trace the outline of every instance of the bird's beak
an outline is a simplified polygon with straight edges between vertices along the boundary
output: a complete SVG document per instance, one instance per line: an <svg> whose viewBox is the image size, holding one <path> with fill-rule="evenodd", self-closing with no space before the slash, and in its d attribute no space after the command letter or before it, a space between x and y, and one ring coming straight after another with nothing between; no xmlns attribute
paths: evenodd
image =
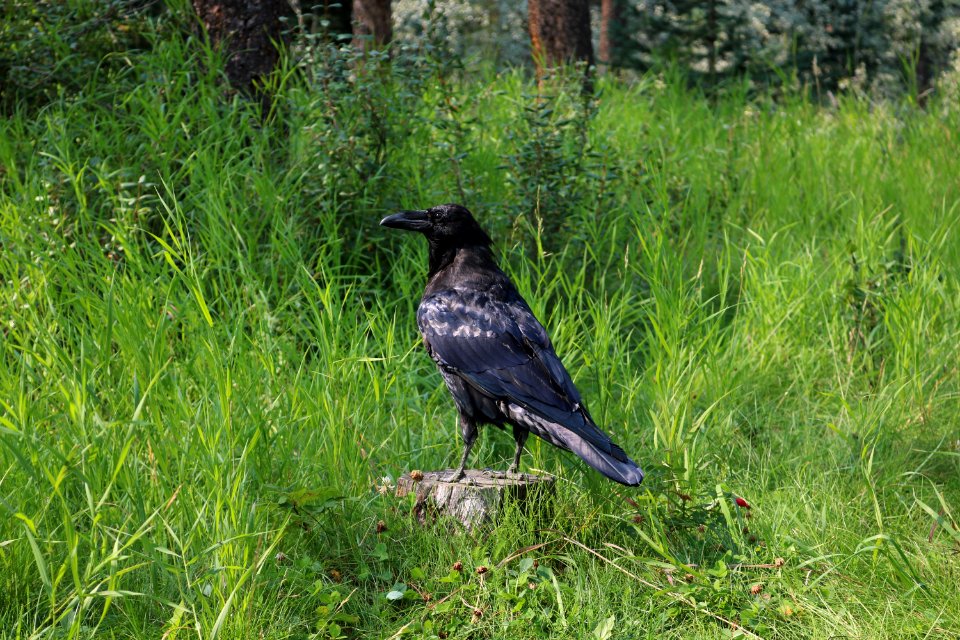
<svg viewBox="0 0 960 640"><path fill-rule="evenodd" d="M431 227L428 216L427 211L423 210L412 210L408 211L402 211L383 218L380 223L381 226L400 229L416 231L424 231Z"/></svg>

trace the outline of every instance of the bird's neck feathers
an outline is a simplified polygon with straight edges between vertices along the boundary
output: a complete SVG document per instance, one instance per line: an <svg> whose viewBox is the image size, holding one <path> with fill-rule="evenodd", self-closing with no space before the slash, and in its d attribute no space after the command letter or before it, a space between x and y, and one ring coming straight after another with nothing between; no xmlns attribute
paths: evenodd
<svg viewBox="0 0 960 640"><path fill-rule="evenodd" d="M474 268L498 268L493 252L490 246L490 239L485 237L481 242L464 244L456 243L429 241L429 265L428 280L432 280L436 275L452 266L455 262L462 263L469 263Z"/></svg>

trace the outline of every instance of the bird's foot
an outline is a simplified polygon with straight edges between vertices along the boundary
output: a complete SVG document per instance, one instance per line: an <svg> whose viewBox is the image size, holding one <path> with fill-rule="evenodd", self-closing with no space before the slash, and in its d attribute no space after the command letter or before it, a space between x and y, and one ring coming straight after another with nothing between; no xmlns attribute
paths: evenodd
<svg viewBox="0 0 960 640"><path fill-rule="evenodd" d="M446 481L450 483L461 483L467 485L474 485L475 483L471 478L466 476L465 469L461 468L454 471L450 477Z"/></svg>

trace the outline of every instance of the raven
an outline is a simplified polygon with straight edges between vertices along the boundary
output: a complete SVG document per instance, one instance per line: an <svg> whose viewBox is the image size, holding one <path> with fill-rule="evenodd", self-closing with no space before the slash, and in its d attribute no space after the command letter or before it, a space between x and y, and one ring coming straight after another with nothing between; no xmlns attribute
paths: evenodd
<svg viewBox="0 0 960 640"><path fill-rule="evenodd" d="M458 409L464 448L460 464L450 481L461 479L480 424L511 425L517 449L509 471L516 473L526 439L531 432L555 446L572 451L604 476L626 485L639 485L645 476L640 468L594 423L570 377L554 351L545 330L505 273L498 267L491 249L492 241L465 207L450 203L425 210L403 211L383 218L381 226L421 232L429 242L429 278L417 312L417 321L426 349L439 368Z"/></svg>

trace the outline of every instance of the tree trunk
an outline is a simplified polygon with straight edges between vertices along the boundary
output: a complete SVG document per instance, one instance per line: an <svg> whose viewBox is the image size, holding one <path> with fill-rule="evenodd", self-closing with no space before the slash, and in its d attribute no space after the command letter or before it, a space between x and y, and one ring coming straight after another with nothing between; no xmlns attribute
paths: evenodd
<svg viewBox="0 0 960 640"><path fill-rule="evenodd" d="M592 65L594 61L588 0L528 0L528 15L532 54L537 70L538 78L542 76L545 69L566 63L584 61Z"/></svg>
<svg viewBox="0 0 960 640"><path fill-rule="evenodd" d="M256 95L260 93L256 86L257 82L272 71L280 57L275 43L286 41L286 31L293 23L294 13L288 0L192 0L193 7L205 27L213 46L224 50L227 56L226 73L231 85L249 95ZM288 18L289 22L285 24L280 18Z"/></svg>
<svg viewBox="0 0 960 640"><path fill-rule="evenodd" d="M389 43L392 38L392 23L391 0L353 0L353 46L358 51L364 51L374 48L379 48Z"/></svg>
<svg viewBox="0 0 960 640"><path fill-rule="evenodd" d="M619 31L617 27L621 18L621 9L619 0L601 0L601 13L599 47L599 63L607 69L615 65L615 50L617 46L615 34Z"/></svg>

